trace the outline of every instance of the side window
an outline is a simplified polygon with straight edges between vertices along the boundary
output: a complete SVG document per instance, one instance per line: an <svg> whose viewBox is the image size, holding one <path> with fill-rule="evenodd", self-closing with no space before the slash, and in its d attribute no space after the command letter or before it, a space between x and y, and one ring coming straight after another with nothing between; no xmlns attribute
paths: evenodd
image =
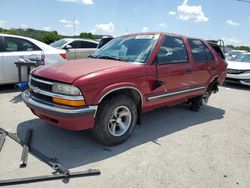
<svg viewBox="0 0 250 188"><path fill-rule="evenodd" d="M82 41L82 48L97 48L97 44L95 43L84 41Z"/></svg>
<svg viewBox="0 0 250 188"><path fill-rule="evenodd" d="M81 48L81 41L75 41L69 44L70 45L71 45L73 49L76 48Z"/></svg>
<svg viewBox="0 0 250 188"><path fill-rule="evenodd" d="M6 52L23 51L32 51L41 50L38 47L29 41L24 39L17 38L11 37L5 37L4 40L4 51Z"/></svg>
<svg viewBox="0 0 250 188"><path fill-rule="evenodd" d="M213 56L207 46L205 46L201 40L195 39L188 39L188 42L190 46L192 51L193 61L198 62L202 62L213 61L215 60Z"/></svg>
<svg viewBox="0 0 250 188"><path fill-rule="evenodd" d="M186 62L188 61L188 57L187 53L186 48L183 41L180 37L168 36L166 36L163 43L159 49L158 54L158 60L160 64L168 64L175 63Z"/></svg>

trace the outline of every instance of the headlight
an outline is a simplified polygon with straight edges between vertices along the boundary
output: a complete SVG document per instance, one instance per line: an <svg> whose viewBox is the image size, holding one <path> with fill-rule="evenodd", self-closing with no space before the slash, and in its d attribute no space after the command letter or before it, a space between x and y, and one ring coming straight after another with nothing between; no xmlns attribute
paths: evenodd
<svg viewBox="0 0 250 188"><path fill-rule="evenodd" d="M52 90L53 92L62 94L67 95L76 96L80 96L82 95L80 90L76 87L72 85L60 83L54 82L52 86Z"/></svg>

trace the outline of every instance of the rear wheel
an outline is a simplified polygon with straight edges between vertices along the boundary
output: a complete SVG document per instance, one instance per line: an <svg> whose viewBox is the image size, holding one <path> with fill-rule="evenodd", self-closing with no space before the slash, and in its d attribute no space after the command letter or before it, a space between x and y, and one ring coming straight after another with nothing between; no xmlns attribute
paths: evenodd
<svg viewBox="0 0 250 188"><path fill-rule="evenodd" d="M206 106L208 102L209 98L211 94L211 92L209 92L205 93L205 94L191 99L191 104L190 109L193 111L198 111L200 110L202 106Z"/></svg>
<svg viewBox="0 0 250 188"><path fill-rule="evenodd" d="M135 102L129 97L124 95L119 95L114 97L103 102L100 106L97 113L95 126L92 130L95 137L101 142L106 145L115 145L124 142L132 133L135 127L138 118L137 109Z"/></svg>

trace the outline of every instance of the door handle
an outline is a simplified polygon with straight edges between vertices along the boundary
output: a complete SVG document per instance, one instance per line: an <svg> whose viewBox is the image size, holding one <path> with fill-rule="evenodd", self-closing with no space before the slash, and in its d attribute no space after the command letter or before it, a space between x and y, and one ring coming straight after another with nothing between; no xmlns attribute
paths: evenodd
<svg viewBox="0 0 250 188"><path fill-rule="evenodd" d="M187 72L192 72L192 67L189 67L187 68L186 69Z"/></svg>

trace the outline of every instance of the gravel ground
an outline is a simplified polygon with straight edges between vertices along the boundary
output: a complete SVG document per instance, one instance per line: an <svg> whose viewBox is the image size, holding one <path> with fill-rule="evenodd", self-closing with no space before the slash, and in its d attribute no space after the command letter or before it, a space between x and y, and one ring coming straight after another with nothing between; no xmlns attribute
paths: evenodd
<svg viewBox="0 0 250 188"><path fill-rule="evenodd" d="M73 171L84 170L90 168L97 168L101 170L101 175L97 176L77 178L66 181L59 180L15 186L19 187L107 187L150 187L171 187L175 188L206 187L239 187L246 188L250 187L250 87L227 84L220 88L220 92L211 96L208 106L198 112L189 111L187 105L180 105L173 107L163 108L144 114L142 126L138 126L130 139L123 144L113 147L104 147L93 139L89 131L77 132L67 131L50 125L40 120L33 115L21 100L20 92L10 89L11 86L0 87L0 126L12 132L17 132L18 136L23 139L28 128L33 128L32 146L48 156L58 158L61 164ZM53 170L45 164L41 162L29 154L28 167L20 169L19 164L22 148L8 137L0 154L0 180L51 174Z"/></svg>

